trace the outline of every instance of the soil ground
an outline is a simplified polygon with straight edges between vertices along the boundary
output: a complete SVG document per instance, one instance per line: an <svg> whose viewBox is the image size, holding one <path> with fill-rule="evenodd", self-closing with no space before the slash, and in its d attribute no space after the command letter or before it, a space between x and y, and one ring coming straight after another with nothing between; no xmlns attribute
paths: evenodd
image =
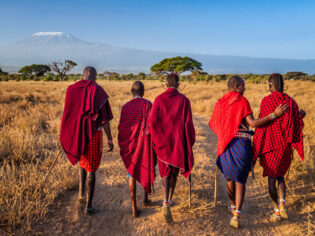
<svg viewBox="0 0 315 236"><path fill-rule="evenodd" d="M242 209L241 228L237 230L229 226L230 215L227 210L228 201L225 180L222 174L218 173L218 190L216 207L213 203L215 171L216 143L216 138L207 125L208 119L200 115L195 117L195 125L197 137L194 148L195 164L192 174L192 203L190 209L188 199L189 193L188 182L180 175L174 195L175 205L171 208L174 220L173 224L166 224L163 219L161 211L162 199L161 179L158 175L154 184L155 188L155 193L151 195L152 206L146 207L142 205L143 190L138 183L137 189L138 204L142 211L140 217L135 219L131 217L131 210L129 192L127 183L128 179L126 171L119 155L119 148L115 146L115 151L109 154L105 152L99 169L97 173L97 185L93 204L101 211L94 216L86 216L77 204L78 190L74 189L60 196L46 218L39 224L33 226L31 234L54 235L58 234L67 235L193 235L305 235L314 233L314 209L310 208L308 204L314 205L315 197L313 188L307 190L300 186L298 182L291 186L287 197L289 219L276 224L269 222L268 216L272 209L267 189L267 180L261 176L261 167L256 165L255 181L250 175L247 182L245 202ZM293 188L295 194L291 193Z"/></svg>

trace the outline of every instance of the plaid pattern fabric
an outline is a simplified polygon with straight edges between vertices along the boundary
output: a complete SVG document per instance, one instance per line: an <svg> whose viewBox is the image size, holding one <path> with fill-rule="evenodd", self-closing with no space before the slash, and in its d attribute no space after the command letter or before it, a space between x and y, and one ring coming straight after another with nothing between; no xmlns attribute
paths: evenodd
<svg viewBox="0 0 315 236"><path fill-rule="evenodd" d="M102 130L97 130L96 134L94 136L90 141L88 144L85 154L81 156L80 162L80 166L89 172L96 172L96 171L99 167L102 156L102 151L103 139Z"/></svg>
<svg viewBox="0 0 315 236"><path fill-rule="evenodd" d="M264 98L262 101L260 109L260 117L264 117L273 112L276 107L281 104L288 104L289 108L288 112L282 116L262 126L256 128L254 138L254 161L256 161L258 157L265 159L260 162L263 167L268 169L264 172L264 176L283 176L289 167L291 162L292 151L292 147L296 149L301 159L304 160L303 139L303 135L302 130L304 125L298 106L295 101L286 94L278 92L273 92L272 94ZM287 164L282 163L286 160Z"/></svg>
<svg viewBox="0 0 315 236"><path fill-rule="evenodd" d="M252 154L251 140L247 138L239 137L235 137L227 146L224 153L219 156L216 163L219 168L224 175L226 179L230 179L237 182L244 184L246 183L249 172L251 168Z"/></svg>
<svg viewBox="0 0 315 236"><path fill-rule="evenodd" d="M292 149L290 145L287 145L287 146L280 148L265 154L260 158L260 165L264 168L263 175L264 177L267 176L275 178L276 177L281 177L285 175L289 168L291 163L292 157L292 153L293 155Z"/></svg>
<svg viewBox="0 0 315 236"><path fill-rule="evenodd" d="M151 101L141 98L134 98L123 106L121 113L118 129L118 143L120 147L120 154L124 163L128 173L140 183L147 192L151 192L151 185L153 184L155 177L155 171L156 157L154 152L148 125L148 118L152 105Z"/></svg>

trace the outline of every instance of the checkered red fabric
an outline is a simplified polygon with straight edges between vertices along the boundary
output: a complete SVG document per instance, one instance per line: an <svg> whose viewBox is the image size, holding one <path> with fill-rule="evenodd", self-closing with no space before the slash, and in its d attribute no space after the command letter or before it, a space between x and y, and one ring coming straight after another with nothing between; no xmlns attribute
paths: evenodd
<svg viewBox="0 0 315 236"><path fill-rule="evenodd" d="M101 159L102 157L103 139L102 130L97 130L96 134L94 136L90 141L87 146L87 148L85 154L81 156L80 161L80 166L89 172L96 172L100 164Z"/></svg>
<svg viewBox="0 0 315 236"><path fill-rule="evenodd" d="M285 175L289 168L291 163L292 157L292 149L290 145L287 145L287 146L279 148L267 153L262 155L260 159L260 165L264 168L263 175L264 177L267 176L274 178L277 177L281 177Z"/></svg>
<svg viewBox="0 0 315 236"><path fill-rule="evenodd" d="M272 94L264 98L262 101L260 109L260 117L264 117L273 112L276 107L281 104L288 104L289 110L286 114L262 126L256 128L254 139L254 160L266 154L271 155L271 152L277 150L281 150L282 155L278 155L280 151L275 152L276 156L272 157L274 158L284 158L283 155L287 157L286 159L288 163L291 162L291 155L284 155L290 153L286 150L288 145L290 148L294 147L297 151L302 161L304 159L303 140L303 135L302 130L304 125L298 106L294 100L286 94L278 92L273 92ZM270 163L266 160L260 163L265 163L264 166L268 165L275 173L278 168L277 161ZM268 160L273 160L270 157Z"/></svg>
<svg viewBox="0 0 315 236"><path fill-rule="evenodd" d="M129 174L139 182L147 192L151 192L151 187L155 179L155 171L156 157L154 152L148 125L148 118L152 105L150 101L140 98L134 98L123 106L118 128L119 133L118 136L118 141L120 148L120 152L122 159Z"/></svg>

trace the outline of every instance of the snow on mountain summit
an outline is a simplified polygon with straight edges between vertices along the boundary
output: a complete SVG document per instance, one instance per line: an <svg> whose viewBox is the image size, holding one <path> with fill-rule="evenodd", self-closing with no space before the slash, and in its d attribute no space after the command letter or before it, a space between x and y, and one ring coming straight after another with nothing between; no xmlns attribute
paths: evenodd
<svg viewBox="0 0 315 236"><path fill-rule="evenodd" d="M65 32L36 32L38 33L34 33L32 36L34 37L39 36L63 36L70 37L70 35L68 34L63 33Z"/></svg>

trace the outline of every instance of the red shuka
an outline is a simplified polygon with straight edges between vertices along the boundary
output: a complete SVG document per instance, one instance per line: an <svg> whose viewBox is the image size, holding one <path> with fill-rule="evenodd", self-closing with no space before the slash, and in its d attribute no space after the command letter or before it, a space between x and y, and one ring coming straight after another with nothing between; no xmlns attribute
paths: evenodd
<svg viewBox="0 0 315 236"><path fill-rule="evenodd" d="M93 81L81 80L69 86L66 93L65 105L61 123L60 140L62 146L70 162L74 165L79 161L81 156L85 153L88 143L96 133L97 128L113 118L107 95L103 88Z"/></svg>
<svg viewBox="0 0 315 236"><path fill-rule="evenodd" d="M289 108L288 112L282 116L262 126L256 128L254 139L254 160L257 160L257 157L261 156L276 149L285 148L287 144L295 148L300 156L301 160L304 160L303 139L303 135L302 131L304 124L297 103L290 97L286 94L278 92L274 92L268 96L263 99L260 108L260 117L263 117L273 112L276 107L281 104L288 104Z"/></svg>
<svg viewBox="0 0 315 236"><path fill-rule="evenodd" d="M192 147L195 142L195 131L193 123L190 103L188 98L186 98L183 94L179 93L177 89L170 88L156 98L151 111L149 119L149 123L150 133L151 133L155 151L159 160L166 164L171 165L180 169L182 175L186 178L188 177L192 169L194 162Z"/></svg>
<svg viewBox="0 0 315 236"><path fill-rule="evenodd" d="M242 94L235 92L228 92L216 103L214 108L213 113L209 122L209 126L214 132L217 136L218 141L217 156L219 156L224 152L226 147L230 142L233 138L237 132L242 121L245 117L252 113L250 105L248 101Z"/></svg>
<svg viewBox="0 0 315 236"><path fill-rule="evenodd" d="M150 134L149 135L148 118L152 105L150 101L140 98L134 98L122 107L120 120L118 128L118 143L120 147L120 152L122 159L129 174L139 182L147 192L151 193L151 187L155 179L155 169L156 159Z"/></svg>

